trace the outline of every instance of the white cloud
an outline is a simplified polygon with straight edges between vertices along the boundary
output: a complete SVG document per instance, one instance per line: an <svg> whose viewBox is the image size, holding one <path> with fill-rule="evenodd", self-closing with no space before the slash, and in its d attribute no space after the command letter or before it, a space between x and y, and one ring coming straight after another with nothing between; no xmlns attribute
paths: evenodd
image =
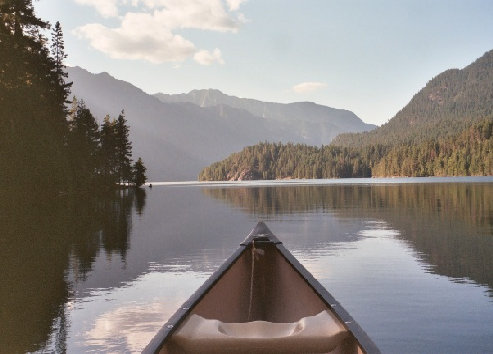
<svg viewBox="0 0 493 354"><path fill-rule="evenodd" d="M322 82L303 82L292 87L292 90L296 93L301 94L310 93L324 88L327 87L327 84Z"/></svg>
<svg viewBox="0 0 493 354"><path fill-rule="evenodd" d="M109 17L114 17L118 16L118 0L75 0L76 3L83 5L93 6L97 11L99 13L104 17L108 18Z"/></svg>
<svg viewBox="0 0 493 354"><path fill-rule="evenodd" d="M195 61L202 65L211 65L215 63L224 64L224 60L222 59L222 55L220 50L217 48L212 52L210 52L206 50L202 50L195 53L194 58Z"/></svg>
<svg viewBox="0 0 493 354"><path fill-rule="evenodd" d="M82 38L88 39L92 47L107 54L112 58L125 59L143 59L155 63L183 61L195 52L195 48L194 44L182 37L174 34L166 28L155 25L149 18L150 15L144 14L127 14L120 28L112 29L99 24L88 24L75 30L75 34ZM149 24L146 26L138 26L139 22Z"/></svg>
<svg viewBox="0 0 493 354"><path fill-rule="evenodd" d="M138 6L140 12L129 12L120 18L121 22L120 27L110 28L100 24L88 24L77 28L74 32L78 37L89 40L92 47L107 54L113 58L136 59L143 59L155 63L182 61L195 54L194 59L202 65L210 65L215 62L224 63L219 49L215 49L212 53L204 50L197 52L193 43L181 36L173 32L179 29L194 29L236 33L243 22L247 22L242 14L231 15L232 9L237 10L244 0L217 0L131 0L132 4ZM74 0L79 3L94 6L100 13L108 16L118 14L117 4L128 3L128 0Z"/></svg>
<svg viewBox="0 0 493 354"><path fill-rule="evenodd" d="M245 2L247 0L226 0L227 3L230 11L236 11L240 8L241 4Z"/></svg>
<svg viewBox="0 0 493 354"><path fill-rule="evenodd" d="M154 20L169 28L174 29L178 28L199 29L227 32L227 31L236 32L242 22L237 18L232 17L226 10L221 0L142 0L148 9L153 10L153 14Z"/></svg>

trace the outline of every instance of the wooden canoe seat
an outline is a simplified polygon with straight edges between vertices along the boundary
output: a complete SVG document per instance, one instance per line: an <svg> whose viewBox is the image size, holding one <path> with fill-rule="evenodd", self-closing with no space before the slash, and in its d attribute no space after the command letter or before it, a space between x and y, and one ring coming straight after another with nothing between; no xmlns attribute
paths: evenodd
<svg viewBox="0 0 493 354"><path fill-rule="evenodd" d="M231 353L235 352L262 353L280 352L285 353L327 353L337 348L349 335L345 328L336 320L332 314L325 310L314 316L307 316L294 323L275 323L264 321L257 321L242 323L225 323L218 320L210 319L194 314L183 324L173 336L173 344L180 352L203 353Z"/></svg>

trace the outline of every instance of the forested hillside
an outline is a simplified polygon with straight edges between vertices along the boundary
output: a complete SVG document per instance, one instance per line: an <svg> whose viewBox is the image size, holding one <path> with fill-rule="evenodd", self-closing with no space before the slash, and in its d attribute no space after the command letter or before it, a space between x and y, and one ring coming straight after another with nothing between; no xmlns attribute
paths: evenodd
<svg viewBox="0 0 493 354"><path fill-rule="evenodd" d="M263 143L245 148L241 152L233 154L224 160L213 164L202 170L199 176L199 180L245 180L299 178L334 178L388 176L444 176L493 175L493 119L489 118L473 125L459 134L425 141L417 145L406 144L393 146L375 145L355 148L332 146L317 147L298 144Z"/></svg>
<svg viewBox="0 0 493 354"><path fill-rule="evenodd" d="M370 132L341 134L333 140L332 145L358 147L379 144L392 146L398 144L418 144L428 140L460 133L474 122L493 116L493 49L462 70L455 69L447 70L434 78L400 111L389 122Z"/></svg>
<svg viewBox="0 0 493 354"><path fill-rule="evenodd" d="M489 51L473 63L462 70L447 70L433 79L393 118L386 124L370 132L343 134L339 135L329 146L315 147L303 145L262 143L248 148L206 168L201 172L199 179L208 180L269 179L292 178L330 178L388 176L428 176L493 175L493 148L492 143L493 107L493 51Z"/></svg>

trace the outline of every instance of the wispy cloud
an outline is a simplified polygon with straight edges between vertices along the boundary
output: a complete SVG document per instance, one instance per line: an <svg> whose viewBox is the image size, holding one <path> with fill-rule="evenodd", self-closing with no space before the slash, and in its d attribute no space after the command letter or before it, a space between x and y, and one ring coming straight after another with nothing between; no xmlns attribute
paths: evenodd
<svg viewBox="0 0 493 354"><path fill-rule="evenodd" d="M94 7L99 14L106 18L118 16L118 4L122 1L116 0L75 0L75 2L81 5L86 5Z"/></svg>
<svg viewBox="0 0 493 354"><path fill-rule="evenodd" d="M73 31L79 38L88 40L92 47L114 58L129 59L143 59L154 63L171 62L180 62L191 56L200 64L207 65L214 63L224 63L219 48L212 51L198 50L193 43L175 32L180 29L192 29L236 33L246 20L243 14L236 12L245 0L217 0L73 0L80 4L93 6L103 17L114 17L120 19L120 26L111 28L99 23L86 24ZM129 12L118 18L120 5L130 5L136 7L136 12Z"/></svg>
<svg viewBox="0 0 493 354"><path fill-rule="evenodd" d="M323 89L327 87L327 84L322 82L303 82L292 87L292 89L295 93L299 94L303 94L310 93Z"/></svg>
<svg viewBox="0 0 493 354"><path fill-rule="evenodd" d="M205 66L211 65L215 63L224 64L224 60L222 59L222 55L220 50L216 48L215 50L211 52L206 50L202 50L195 53L194 58L194 60L198 63L202 65L207 65Z"/></svg>

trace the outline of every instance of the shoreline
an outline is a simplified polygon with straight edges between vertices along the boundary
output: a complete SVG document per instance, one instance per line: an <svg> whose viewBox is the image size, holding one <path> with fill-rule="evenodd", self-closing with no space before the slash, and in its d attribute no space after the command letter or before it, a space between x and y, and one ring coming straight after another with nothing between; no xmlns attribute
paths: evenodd
<svg viewBox="0 0 493 354"><path fill-rule="evenodd" d="M243 186L245 187L270 186L305 185L330 185L353 184L393 184L416 183L493 183L493 176L460 176L442 177L433 176L429 177L385 177L353 178L323 179L292 179L270 180L225 181L167 181L149 182L145 184L146 187L153 186L185 186L214 187Z"/></svg>

